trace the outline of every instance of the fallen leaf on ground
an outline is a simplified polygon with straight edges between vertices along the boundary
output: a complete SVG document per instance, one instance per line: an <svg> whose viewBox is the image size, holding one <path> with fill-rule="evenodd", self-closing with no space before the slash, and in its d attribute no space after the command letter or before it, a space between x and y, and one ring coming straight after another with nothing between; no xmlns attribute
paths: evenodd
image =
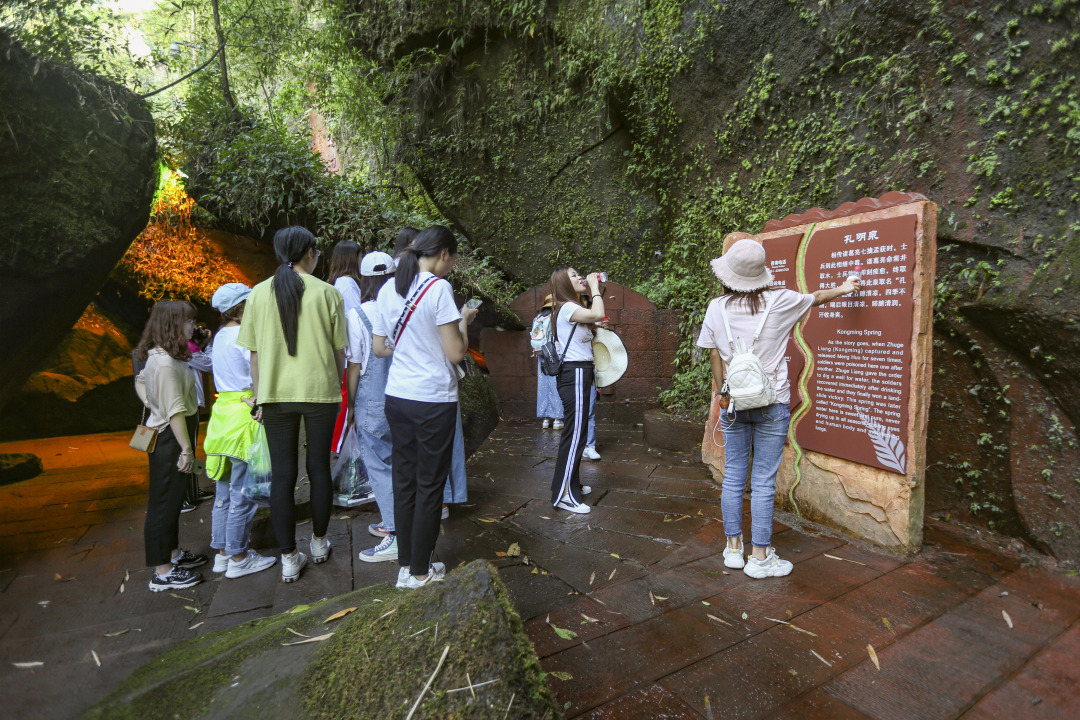
<svg viewBox="0 0 1080 720"><path fill-rule="evenodd" d="M482 518L478 518L481 522L492 523L494 523L498 521L496 520L491 518L481 517Z"/></svg>
<svg viewBox="0 0 1080 720"><path fill-rule="evenodd" d="M577 637L577 633L576 633L571 630L560 628L554 625L549 623L549 625L556 633L561 639L569 640Z"/></svg>
<svg viewBox="0 0 1080 720"><path fill-rule="evenodd" d="M707 617L713 620L721 623L727 625L731 626L731 623L728 622L718 617L714 616L710 614L707 614Z"/></svg>
<svg viewBox="0 0 1080 720"><path fill-rule="evenodd" d="M620 555L615 553L610 553L611 556L617 559L621 559Z"/></svg>
<svg viewBox="0 0 1080 720"><path fill-rule="evenodd" d="M1005 610L1002 610L1002 615L1009 628L1012 629L1014 626L1010 616Z"/></svg>
<svg viewBox="0 0 1080 720"><path fill-rule="evenodd" d="M741 619L746 620L748 619L748 616L746 612L743 612L741 615Z"/></svg>
<svg viewBox="0 0 1080 720"><path fill-rule="evenodd" d="M342 610L326 618L323 622L325 624L330 622L341 618L356 610L356 607L351 607Z"/></svg>
<svg viewBox="0 0 1080 720"><path fill-rule="evenodd" d="M103 634L103 637L114 637L125 634L130 631L128 629L124 629L116 632L106 633Z"/></svg>
<svg viewBox="0 0 1080 720"><path fill-rule="evenodd" d="M658 600L663 601L668 599L668 597L664 596L655 596L656 600Z"/></svg>
<svg viewBox="0 0 1080 720"><path fill-rule="evenodd" d="M307 638L312 637L307 635L306 635L295 630L287 627L286 630L300 637Z"/></svg>
<svg viewBox="0 0 1080 720"><path fill-rule="evenodd" d="M832 663L827 660L822 656L812 649L811 651L812 654L828 667L832 667Z"/></svg>
<svg viewBox="0 0 1080 720"><path fill-rule="evenodd" d="M615 575L617 571L617 569L613 569L609 575L608 579L609 581L614 578Z"/></svg>
<svg viewBox="0 0 1080 720"><path fill-rule="evenodd" d="M520 546L517 542L513 542L506 551L506 555L510 557L517 557L521 555L521 551Z"/></svg>
<svg viewBox="0 0 1080 720"><path fill-rule="evenodd" d="M43 666L45 662L37 661L31 662L12 662L11 664L17 668L24 669L29 669Z"/></svg>
<svg viewBox="0 0 1080 720"><path fill-rule="evenodd" d="M188 628L189 631L197 628L202 625L206 621L200 621L200 622L193 625Z"/></svg>
<svg viewBox="0 0 1080 720"><path fill-rule="evenodd" d="M701 603L706 606L710 606L711 605L709 602L702 600Z"/></svg>
<svg viewBox="0 0 1080 720"><path fill-rule="evenodd" d="M881 617L882 621L885 627L894 635L896 635L896 632L890 620L886 617Z"/></svg>
<svg viewBox="0 0 1080 720"><path fill-rule="evenodd" d="M74 580L77 578L74 576L64 577L59 573L54 573L54 582L69 582Z"/></svg>
<svg viewBox="0 0 1080 720"><path fill-rule="evenodd" d="M869 656L874 665L880 672L880 665L878 657L875 650L872 645L868 644L867 649Z"/></svg>
<svg viewBox="0 0 1080 720"><path fill-rule="evenodd" d="M199 615L202 611L198 608L191 606L185 606L184 610L185 609L189 610Z"/></svg>
<svg viewBox="0 0 1080 720"><path fill-rule="evenodd" d="M97 655L96 651L92 650L91 651L91 652L93 659L98 667L101 667L101 662L98 655Z"/></svg>
<svg viewBox="0 0 1080 720"><path fill-rule="evenodd" d="M283 646L290 646L309 643L322 641L331 637L335 634L332 632L326 634L288 643L282 643Z"/></svg>
<svg viewBox="0 0 1080 720"><path fill-rule="evenodd" d="M590 576L589 583L591 585L592 585L595 579L595 571L593 571Z"/></svg>
<svg viewBox="0 0 1080 720"><path fill-rule="evenodd" d="M573 679L573 677L570 673L561 671L555 671L553 672L547 673L551 676L564 681Z"/></svg>
<svg viewBox="0 0 1080 720"><path fill-rule="evenodd" d="M650 590L649 593L650 604L655 605L655 599L653 593Z"/></svg>
<svg viewBox="0 0 1080 720"><path fill-rule="evenodd" d="M592 623L596 623L600 622L597 618L593 618L583 613L579 614L588 622Z"/></svg>
<svg viewBox="0 0 1080 720"><path fill-rule="evenodd" d="M195 602L195 598L190 598L174 593L170 592L169 594L173 597L191 602Z"/></svg>
<svg viewBox="0 0 1080 720"><path fill-rule="evenodd" d="M546 520L550 520L551 518L547 516L540 516L541 518Z"/></svg>
<svg viewBox="0 0 1080 720"><path fill-rule="evenodd" d="M496 551L495 554L499 557L506 557L507 553L503 551Z"/></svg>
<svg viewBox="0 0 1080 720"><path fill-rule="evenodd" d="M840 557L826 553L823 553L824 556L831 559L844 561L864 566L868 566L864 563Z"/></svg>
<svg viewBox="0 0 1080 720"><path fill-rule="evenodd" d="M532 569L531 574L536 575L539 573L539 569L535 567Z"/></svg>

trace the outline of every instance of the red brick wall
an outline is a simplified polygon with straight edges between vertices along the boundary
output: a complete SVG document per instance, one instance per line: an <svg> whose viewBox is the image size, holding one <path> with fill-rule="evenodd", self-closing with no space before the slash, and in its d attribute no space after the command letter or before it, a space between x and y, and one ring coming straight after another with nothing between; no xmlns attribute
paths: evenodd
<svg viewBox="0 0 1080 720"><path fill-rule="evenodd" d="M619 335L628 351L628 369L622 379L612 387L602 390L598 408L598 420L602 422L640 422L640 415L647 408L656 406L659 389L667 389L674 370L675 352L679 343L678 326L682 318L676 310L659 310L643 295L617 284L607 283L604 299L612 330ZM480 349L484 354L493 387L499 399L503 419L535 419L537 360L532 356L527 331L501 331L486 327L480 334ZM526 327L531 327L532 320L543 304L548 288L546 283L521 294L511 306Z"/></svg>

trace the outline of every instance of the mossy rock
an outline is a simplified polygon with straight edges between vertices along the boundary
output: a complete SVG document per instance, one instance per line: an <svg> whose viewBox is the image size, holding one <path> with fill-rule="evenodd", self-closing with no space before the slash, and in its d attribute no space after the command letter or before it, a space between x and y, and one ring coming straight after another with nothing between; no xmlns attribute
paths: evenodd
<svg viewBox="0 0 1080 720"><path fill-rule="evenodd" d="M336 720L405 717L438 665L445 647L450 650L413 717L434 719L507 717L523 719L561 716L519 618L495 569L481 560L448 574L444 581L416 591L400 591L386 585L375 586L188 641L148 663L84 716L88 718L159 718L163 707L175 718L248 718L294 720L329 718ZM327 618L347 608L356 608L344 618L327 623ZM333 632L327 640L291 645L308 637L317 637ZM449 691L497 679L473 691Z"/></svg>

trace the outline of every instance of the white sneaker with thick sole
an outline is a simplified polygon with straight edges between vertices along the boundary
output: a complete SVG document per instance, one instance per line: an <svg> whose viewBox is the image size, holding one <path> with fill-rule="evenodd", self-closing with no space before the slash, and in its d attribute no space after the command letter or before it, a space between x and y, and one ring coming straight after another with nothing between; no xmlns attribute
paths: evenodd
<svg viewBox="0 0 1080 720"><path fill-rule="evenodd" d="M552 429L559 430L563 429L564 425L563 420L554 420L552 424Z"/></svg>
<svg viewBox="0 0 1080 720"><path fill-rule="evenodd" d="M359 560L366 562L380 562L397 560L398 556L396 537L392 535L388 535L382 539L380 543L374 547L363 550L359 553Z"/></svg>
<svg viewBox="0 0 1080 720"><path fill-rule="evenodd" d="M297 551L292 556L282 555L281 559L282 563L282 581L286 583L294 582L299 578L301 570L307 565L307 557L304 553Z"/></svg>
<svg viewBox="0 0 1080 720"><path fill-rule="evenodd" d="M228 568L225 573L225 577L231 579L236 578L255 573L265 570L273 566L276 562L276 557L265 557L249 549L246 554L246 558L242 561L238 562L230 558L228 562Z"/></svg>
<svg viewBox="0 0 1080 720"><path fill-rule="evenodd" d="M545 418L542 423L542 429L549 429L551 426L551 420L546 418Z"/></svg>
<svg viewBox="0 0 1080 720"><path fill-rule="evenodd" d="M423 580L420 580L413 575L409 574L405 581L404 589L416 589L441 580L445 577L445 568L441 563L433 564L429 566L427 577Z"/></svg>
<svg viewBox="0 0 1080 720"><path fill-rule="evenodd" d="M555 504L556 508L565 510L579 514L588 514L591 512L591 508L587 505L583 503L574 503L569 497L565 497Z"/></svg>
<svg viewBox="0 0 1080 720"><path fill-rule="evenodd" d="M759 561L751 555L747 556L744 573L752 578L759 579L770 577L781 577L792 573L793 565L790 561L783 560L778 557L773 547L768 547L765 561Z"/></svg>
<svg viewBox="0 0 1080 720"><path fill-rule="evenodd" d="M725 547L723 554L724 565L729 568L736 569L743 569L746 563L742 549L733 549L729 547Z"/></svg>
<svg viewBox="0 0 1080 720"><path fill-rule="evenodd" d="M409 567L400 567L399 570L396 585L397 588L402 589L406 588L406 582L411 576ZM445 565L440 562L434 562L430 565L437 572L445 575Z"/></svg>
<svg viewBox="0 0 1080 720"><path fill-rule="evenodd" d="M328 559L330 552L330 543L327 537L319 538L312 536L310 543L311 559L314 564L320 564Z"/></svg>
<svg viewBox="0 0 1080 720"><path fill-rule="evenodd" d="M601 459L600 455L595 448L595 446L586 446L583 452L583 458L590 460L597 461Z"/></svg>
<svg viewBox="0 0 1080 720"><path fill-rule="evenodd" d="M214 563L212 571L215 573L225 573L228 569L228 565L230 560L230 556L226 554L225 555L218 553L214 555Z"/></svg>

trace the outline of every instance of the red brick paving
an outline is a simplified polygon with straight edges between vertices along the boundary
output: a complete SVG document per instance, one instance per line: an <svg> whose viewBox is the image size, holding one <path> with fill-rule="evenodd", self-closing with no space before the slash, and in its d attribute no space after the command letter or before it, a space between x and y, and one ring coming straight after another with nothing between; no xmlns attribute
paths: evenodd
<svg viewBox="0 0 1080 720"><path fill-rule="evenodd" d="M932 523L921 556L900 559L780 515L774 525L774 546L796 566L790 577L757 581L723 566L719 492L702 466L680 453L653 451L634 439L640 432L604 429L603 461L584 465L582 479L594 486L588 517L554 511L546 501L557 436L530 424L503 424L470 462L470 500L444 523L436 554L450 566L479 556L494 561L506 583L544 667L567 716L593 720L763 718L904 719L1073 718L1080 703L1080 585L953 527ZM375 583L392 581L396 565L360 563L354 555L374 543L365 526L377 519L369 507L333 514L331 562L306 570L301 582L282 586L275 571L230 582L215 578L176 597L147 592L141 532L145 498L145 459L127 448L124 434L33 442L46 464L45 476L0 489L0 696L7 718L73 717L143 663L185 638ZM209 506L182 517L182 538L193 550L207 552ZM37 671L15 669L10 662L45 661ZM3 451L25 450L31 442L0 447ZM881 669L873 665L866 645L873 646ZM55 693L63 686L78 686L80 693ZM523 555L504 555L515 541ZM311 526L297 527L301 545ZM564 640L554 627L577 633Z"/></svg>

